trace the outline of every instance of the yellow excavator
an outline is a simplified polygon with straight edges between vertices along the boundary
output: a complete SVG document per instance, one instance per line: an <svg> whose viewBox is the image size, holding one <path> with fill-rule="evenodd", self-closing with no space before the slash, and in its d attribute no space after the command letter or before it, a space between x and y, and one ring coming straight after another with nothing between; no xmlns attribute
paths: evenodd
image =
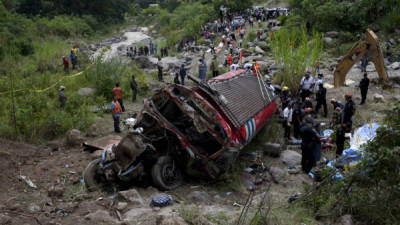
<svg viewBox="0 0 400 225"><path fill-rule="evenodd" d="M334 87L344 86L345 80L347 74L354 64L358 62L360 59L366 55L368 55L371 57L374 64L377 72L380 78L381 83L386 86L388 78L385 67L383 55L381 49L377 35L371 30L367 28L366 35L366 41L357 41L350 50L339 63L336 67L334 74Z"/></svg>

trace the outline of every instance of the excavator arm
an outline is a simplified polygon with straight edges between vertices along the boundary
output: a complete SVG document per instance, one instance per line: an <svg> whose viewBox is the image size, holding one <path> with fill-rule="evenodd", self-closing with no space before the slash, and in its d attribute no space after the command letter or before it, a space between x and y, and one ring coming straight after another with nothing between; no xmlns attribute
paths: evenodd
<svg viewBox="0 0 400 225"><path fill-rule="evenodd" d="M334 83L335 87L344 86L345 80L347 74L354 64L358 62L362 57L368 53L371 57L381 81L385 85L387 81L387 75L384 64L383 55L380 47L378 38L375 33L371 30L367 28L366 37L366 41L364 42L360 41L356 42L350 50L339 63L336 68L334 74Z"/></svg>

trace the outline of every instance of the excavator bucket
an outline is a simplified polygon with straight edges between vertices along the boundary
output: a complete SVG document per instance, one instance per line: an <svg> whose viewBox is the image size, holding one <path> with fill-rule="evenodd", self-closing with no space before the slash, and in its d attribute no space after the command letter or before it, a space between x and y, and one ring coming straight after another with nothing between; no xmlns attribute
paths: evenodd
<svg viewBox="0 0 400 225"><path fill-rule="evenodd" d="M388 79L384 64L383 55L379 44L379 40L375 33L371 30L367 28L366 35L366 39L364 42L360 41L357 41L350 50L339 63L336 68L334 74L334 83L335 87L344 86L345 80L347 74L354 64L358 62L362 57L368 53L372 59L373 62L376 68L376 70L380 78L382 84L386 84Z"/></svg>

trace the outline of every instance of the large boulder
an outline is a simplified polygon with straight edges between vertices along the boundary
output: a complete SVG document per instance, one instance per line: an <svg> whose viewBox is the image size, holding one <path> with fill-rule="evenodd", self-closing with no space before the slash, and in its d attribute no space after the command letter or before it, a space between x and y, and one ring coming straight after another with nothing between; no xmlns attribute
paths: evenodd
<svg viewBox="0 0 400 225"><path fill-rule="evenodd" d="M273 180L275 183L279 183L285 176L286 178L286 171L285 171L282 169L278 167L272 167L268 170L271 175Z"/></svg>
<svg viewBox="0 0 400 225"><path fill-rule="evenodd" d="M122 191L118 192L117 198L122 201L128 202L129 204L134 205L140 206L144 206L145 204L143 199L136 189L129 189L131 190Z"/></svg>
<svg viewBox="0 0 400 225"><path fill-rule="evenodd" d="M399 62L395 62L393 63L389 66L391 69L396 70L400 69L400 63Z"/></svg>
<svg viewBox="0 0 400 225"><path fill-rule="evenodd" d="M340 217L338 222L337 225L351 225L355 224L353 222L352 216L350 215L342 215L344 216Z"/></svg>
<svg viewBox="0 0 400 225"><path fill-rule="evenodd" d="M155 62L149 59L151 58L144 56L138 56L134 58L134 61L140 68L145 69L145 68L150 69L156 68L156 62L154 63Z"/></svg>
<svg viewBox="0 0 400 225"><path fill-rule="evenodd" d="M162 215L158 217L157 220L156 224L161 225L188 225L188 223L182 218L178 216L166 216Z"/></svg>
<svg viewBox="0 0 400 225"><path fill-rule="evenodd" d="M375 102L384 102L384 96L380 94L375 93L377 94L373 94L375 95L373 97Z"/></svg>
<svg viewBox="0 0 400 225"><path fill-rule="evenodd" d="M261 54L263 54L264 56L265 52L264 50L263 50L258 46L255 47L255 52Z"/></svg>
<svg viewBox="0 0 400 225"><path fill-rule="evenodd" d="M78 90L78 94L82 96L90 96L94 95L95 91L93 88L82 88Z"/></svg>
<svg viewBox="0 0 400 225"><path fill-rule="evenodd" d="M283 162L288 165L296 165L301 163L301 160L302 156L298 152L290 150L286 150L282 152L280 157L282 161Z"/></svg>
<svg viewBox="0 0 400 225"><path fill-rule="evenodd" d="M337 38L339 34L339 32L335 31L328 31L330 32L326 32L325 35L326 37L333 38Z"/></svg>
<svg viewBox="0 0 400 225"><path fill-rule="evenodd" d="M332 43L333 41L333 39L329 37L325 37L324 40L325 43L328 44Z"/></svg>
<svg viewBox="0 0 400 225"><path fill-rule="evenodd" d="M264 61L258 61L258 63L260 67L260 71L263 72L267 72L268 71L268 67L269 67L268 63Z"/></svg>
<svg viewBox="0 0 400 225"><path fill-rule="evenodd" d="M266 154L272 157L279 157L279 156L281 153L281 145L277 143L270 143L268 142L263 144L264 149L263 149L265 154Z"/></svg>
<svg viewBox="0 0 400 225"><path fill-rule="evenodd" d="M162 58L161 62L163 66L164 70L174 70L179 69L179 68L183 62L184 61L182 61L175 57L164 57L166 58Z"/></svg>
<svg viewBox="0 0 400 225"><path fill-rule="evenodd" d="M84 140L84 139L80 131L76 129L71 129L73 130L68 131L66 139L66 144L69 146L77 146L82 144Z"/></svg>

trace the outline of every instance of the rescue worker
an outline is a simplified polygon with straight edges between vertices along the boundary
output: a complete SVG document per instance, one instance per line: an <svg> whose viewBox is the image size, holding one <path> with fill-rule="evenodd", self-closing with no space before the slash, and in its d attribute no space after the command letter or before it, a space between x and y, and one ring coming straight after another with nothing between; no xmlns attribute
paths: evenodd
<svg viewBox="0 0 400 225"><path fill-rule="evenodd" d="M136 83L134 74L132 74L130 82L130 86L132 90L132 102L135 102L136 101L136 97L138 90L138 84Z"/></svg>
<svg viewBox="0 0 400 225"><path fill-rule="evenodd" d="M67 98L67 97L65 93L65 88L64 86L60 86L59 89L59 95L60 107L63 108L66 106Z"/></svg>
<svg viewBox="0 0 400 225"><path fill-rule="evenodd" d="M256 60L257 59L253 59L253 73L256 77L260 71L260 66Z"/></svg>
<svg viewBox="0 0 400 225"><path fill-rule="evenodd" d="M210 70L211 70L213 75L211 76L215 77L218 76L218 67L216 59L214 57L214 61L213 59L210 66Z"/></svg>
<svg viewBox="0 0 400 225"><path fill-rule="evenodd" d="M307 72L305 76L302 79L300 84L301 88L301 96L303 102L307 96L308 98L312 92L314 85L314 80L310 73L311 72Z"/></svg>
<svg viewBox="0 0 400 225"><path fill-rule="evenodd" d="M368 63L368 58L365 54L364 58L363 56L360 61L361 61L361 72L367 72L366 69L368 65L369 61Z"/></svg>
<svg viewBox="0 0 400 225"><path fill-rule="evenodd" d="M207 80L206 79L207 70L207 66L204 59L200 59L199 62L198 68L199 72L199 78L203 81Z"/></svg>
<svg viewBox="0 0 400 225"><path fill-rule="evenodd" d="M159 56L157 64L158 72L158 78L160 82L163 82L163 73L162 71L163 69L161 61L161 59Z"/></svg>
<svg viewBox="0 0 400 225"><path fill-rule="evenodd" d="M123 103L123 98L122 89L120 88L120 84L118 83L116 83L116 85L113 89L112 93L113 97L116 97L119 103L123 113L124 111L125 113L125 109Z"/></svg>
<svg viewBox="0 0 400 225"><path fill-rule="evenodd" d="M74 58L73 62L71 57L71 61L73 68L74 69L75 69L78 62L77 63L78 58L77 60L78 55L77 57L78 49L75 47L71 49L71 53L74 55L73 60Z"/></svg>
<svg viewBox="0 0 400 225"><path fill-rule="evenodd" d="M360 105L363 105L365 102L367 95L369 84L369 80L367 76L367 73L364 73L364 77L363 78L360 82L359 86L361 93L361 101Z"/></svg>
<svg viewBox="0 0 400 225"><path fill-rule="evenodd" d="M184 64L181 64L180 70L179 72L181 79L181 84L184 85L184 82L186 74L186 70L184 66Z"/></svg>
<svg viewBox="0 0 400 225"><path fill-rule="evenodd" d="M284 85L283 90L280 95L281 104L282 108L282 111L286 108L291 99L291 94L288 87Z"/></svg>
<svg viewBox="0 0 400 225"><path fill-rule="evenodd" d="M288 103L287 107L284 109L283 114L284 119L283 123L284 131L284 137L288 140L290 140L290 132L292 121L292 117L293 113L292 104L290 103Z"/></svg>
<svg viewBox="0 0 400 225"><path fill-rule="evenodd" d="M307 174L310 172L314 164L313 155L314 144L313 139L315 139L316 134L313 130L313 123L314 121L310 118L306 118L304 123L300 130L302 139L301 147L302 153L301 166L302 164L302 170Z"/></svg>
<svg viewBox="0 0 400 225"><path fill-rule="evenodd" d="M340 107L336 107L333 112L331 121L330 122L330 126L333 128L337 128L337 126L341 124L341 119L342 109Z"/></svg>
<svg viewBox="0 0 400 225"><path fill-rule="evenodd" d="M67 74L69 71L69 63L68 59L64 56L63 55L63 60L64 70Z"/></svg>
<svg viewBox="0 0 400 225"><path fill-rule="evenodd" d="M229 66L231 66L233 62L233 59L231 55L229 55L227 59Z"/></svg>
<svg viewBox="0 0 400 225"><path fill-rule="evenodd" d="M111 105L112 115L114 123L114 130L116 133L120 133L120 125L119 127L120 121L121 107L116 96L114 96Z"/></svg>
<svg viewBox="0 0 400 225"><path fill-rule="evenodd" d="M303 104L302 102L298 102L295 105L292 118L294 139L295 137L296 139L300 138L300 129L303 119L305 115L305 111L303 108Z"/></svg>
<svg viewBox="0 0 400 225"><path fill-rule="evenodd" d="M70 58L72 66L73 71L74 70L76 66L76 57L73 52L72 50L70 53Z"/></svg>
<svg viewBox="0 0 400 225"><path fill-rule="evenodd" d="M308 97L306 97L304 102L304 106L302 107L307 108L311 108L312 110L313 107L311 99Z"/></svg>
<svg viewBox="0 0 400 225"><path fill-rule="evenodd" d="M348 124L339 124L336 129L336 157L340 157L342 154L344 149L345 137L346 130L348 129Z"/></svg>
<svg viewBox="0 0 400 225"><path fill-rule="evenodd" d="M352 99L352 94L350 93L348 93L345 95L346 103L343 110L343 114L342 123L345 124L347 129L346 132L350 132L352 127L352 118L355 112L355 104Z"/></svg>
<svg viewBox="0 0 400 225"><path fill-rule="evenodd" d="M174 84L180 84L179 77L178 73L176 71L174 74Z"/></svg>
<svg viewBox="0 0 400 225"><path fill-rule="evenodd" d="M326 88L324 88L322 83L319 83L319 86L318 91L316 95L317 104L315 109L315 113L318 114L320 107L323 106L324 110L324 117L327 117L327 111L326 94Z"/></svg>
<svg viewBox="0 0 400 225"><path fill-rule="evenodd" d="M338 107L341 109L345 108L344 107L344 105L339 101L338 101L334 98L332 98L331 101L330 101L333 106L333 109L336 109Z"/></svg>
<svg viewBox="0 0 400 225"><path fill-rule="evenodd" d="M320 69L320 60L318 59L317 58L315 66L316 67L316 71L319 75Z"/></svg>

